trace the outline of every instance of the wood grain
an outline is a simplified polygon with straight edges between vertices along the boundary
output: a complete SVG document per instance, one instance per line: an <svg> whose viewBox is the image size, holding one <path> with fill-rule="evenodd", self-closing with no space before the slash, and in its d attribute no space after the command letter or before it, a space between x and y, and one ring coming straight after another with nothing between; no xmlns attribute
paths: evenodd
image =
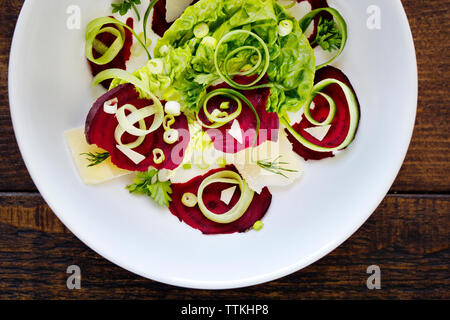
<svg viewBox="0 0 450 320"><path fill-rule="evenodd" d="M416 124L411 145L403 166L393 186L391 191L404 192L443 192L448 193L450 189L450 155L449 148L450 138L449 134L450 104L449 88L450 78L450 22L450 0L433 1L417 0L402 0L408 16L415 43L418 67L419 87L419 94Z"/></svg>
<svg viewBox="0 0 450 320"><path fill-rule="evenodd" d="M388 196L375 213L363 227L339 248L313 265L285 278L261 285L242 289L217 291L191 290L168 286L136 276L108 262L81 243L61 224L38 194L1 194L0 202L0 299L18 298L23 299L67 299L76 298L93 299L97 298L110 299L134 298L157 299L167 298L216 299L249 299L255 297L273 299L314 299L337 298L342 299L365 298L450 298L448 264L450 256L448 218L450 207L450 196L441 195L404 195ZM82 273L82 289L73 291L66 289L66 268L73 264L80 266ZM365 283L368 276L366 270L369 265L378 265L381 269L381 290L368 290Z"/></svg>
<svg viewBox="0 0 450 320"><path fill-rule="evenodd" d="M417 52L419 76L419 99L415 131L407 157L390 193L377 210L358 232L332 253L311 266L289 276L266 284L242 289L218 291L190 290L168 286L139 277L112 264L89 249L71 234L59 221L36 191L20 156L14 135L9 110L7 75L10 46L14 28L23 0L0 0L0 128L0 299L70 299L75 298L98 299L120 299L124 298L165 299L173 298L186 299L249 299L253 298L286 299L422 298L450 299L449 248L449 191L450 187L449 130L449 105L450 47L449 43L450 17L450 0L431 1L425 0L402 0L409 18ZM82 270L82 290L69 291L66 287L66 267L72 264L78 264ZM373 264L379 265L382 271L382 290L367 290L365 283L367 278L366 267Z"/></svg>

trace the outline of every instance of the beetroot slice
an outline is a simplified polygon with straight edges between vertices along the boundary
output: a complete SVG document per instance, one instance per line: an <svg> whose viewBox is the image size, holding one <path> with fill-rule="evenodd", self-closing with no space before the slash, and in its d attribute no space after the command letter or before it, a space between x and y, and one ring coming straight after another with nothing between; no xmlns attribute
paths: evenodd
<svg viewBox="0 0 450 320"><path fill-rule="evenodd" d="M242 112L236 119L240 125L243 139L243 144L241 144L232 136L228 132L234 121L229 122L221 127L214 129L203 128L213 141L215 149L227 153L235 153L252 146L256 132L257 123L255 115L249 106L242 101ZM278 137L279 121L277 114L274 112L266 112L267 101L270 94L270 89L266 88L252 90L244 90L240 91L253 105L259 116L260 120L260 130L257 142L257 146L268 140L273 141L277 141ZM210 114L215 109L223 111L220 107L221 103L225 101L230 101L230 108L226 110L231 115L237 108L237 104L228 98L218 96L213 98L209 101L207 109ZM234 81L243 84L251 82L256 77L241 77L234 77ZM203 123L209 125L210 123L206 117L202 108L199 113L199 117ZM209 88L207 92L222 88L231 88L228 84L223 83L216 86ZM257 84L267 83L267 79L265 78Z"/></svg>
<svg viewBox="0 0 450 320"><path fill-rule="evenodd" d="M126 70L126 62L130 59L131 53L131 49L133 42L133 36L130 30L124 28L125 32L125 38L124 45L117 55L112 61L107 64L103 65L99 65L92 62L88 60L91 70L93 76L95 76L99 73L103 71L108 69L115 68ZM97 36L96 39L100 41L109 47L114 41L116 37L109 33L105 32ZM104 88L108 89L110 85L112 80L106 80L101 83ZM126 24L131 28L133 28L133 18L128 18ZM93 49L93 55L95 59L102 56ZM117 29L117 26L113 24L109 24L104 27L112 27Z"/></svg>
<svg viewBox="0 0 450 320"><path fill-rule="evenodd" d="M117 98L119 108L126 104L130 104L134 106L138 109L148 106L152 104L151 100L144 99L140 99L138 94L133 85L129 84L125 84L117 87L100 97L93 105L86 119L85 131L86 139L89 144L95 144L99 147L109 152L111 156L111 160L117 167L132 171L145 171L151 166L157 169L174 169L181 164L190 139L187 119L183 114L175 118L175 123L170 127L178 130L180 139L177 143L170 145L163 141L164 128L162 126L157 130L147 135L143 143L133 150L145 156L147 158L136 165L132 160L116 148L117 143L114 136L115 130L118 124L116 117L103 111L104 102ZM163 150L166 159L160 164L153 163L153 149L156 148ZM137 140L135 136L125 133L122 137L123 143L127 143ZM152 124L153 117L149 117L145 119L147 128Z"/></svg>
<svg viewBox="0 0 450 320"><path fill-rule="evenodd" d="M308 40L310 43L314 41L317 35L317 28L320 17L327 20L331 20L333 18L332 15L327 12L323 12L319 14L314 18L314 29L312 33L309 37ZM311 10L314 10L320 8L328 8L329 6L327 2L327 0L297 0L298 4L304 1L307 1L311 6ZM314 48L318 46L318 44L315 44L311 46Z"/></svg>
<svg viewBox="0 0 450 320"><path fill-rule="evenodd" d="M166 17L167 12L166 9L166 0L159 0L155 5L154 7L152 25L152 29L155 33L161 37L163 37L164 33L168 30L173 23L174 22L167 22ZM199 1L197 0L193 0L192 2L191 0L191 5Z"/></svg>
<svg viewBox="0 0 450 320"><path fill-rule="evenodd" d="M255 193L252 201L248 209L240 219L228 224L222 224L214 222L206 218L197 206L190 208L183 205L181 201L183 194L188 192L197 195L198 189L203 180L207 177L217 172L224 170L231 170L237 172L233 165L225 168L212 170L185 183L172 184L172 201L168 209L177 217L193 228L199 230L205 234L228 234L238 232L244 232L251 228L255 222L262 219L266 213L271 203L272 196L268 189L264 188L260 194ZM221 191L225 189L230 188L231 184L219 183L214 183L205 188L203 195L203 200L208 209L218 214L222 214L232 208L237 202L241 195L238 186L229 205L227 205L220 200Z"/></svg>
<svg viewBox="0 0 450 320"><path fill-rule="evenodd" d="M322 147L326 147L331 148L340 145L346 138L350 125L350 116L347 102L344 93L338 84L332 84L321 91L329 96L336 102L336 115L326 136L321 142L305 131L306 128L315 127L303 115L301 121L293 126L294 130L299 133L310 142ZM288 131L288 138L293 145L293 150L306 160L318 160L334 156L332 152L319 152L308 149L299 142ZM331 66L327 66L317 71L315 77L315 84L325 79L330 78L338 80L344 83L351 88L356 98L356 94L348 78L343 72L336 68ZM320 122L327 118L329 111L329 107L327 101L322 96L318 95L314 100L315 108L310 110L313 118Z"/></svg>

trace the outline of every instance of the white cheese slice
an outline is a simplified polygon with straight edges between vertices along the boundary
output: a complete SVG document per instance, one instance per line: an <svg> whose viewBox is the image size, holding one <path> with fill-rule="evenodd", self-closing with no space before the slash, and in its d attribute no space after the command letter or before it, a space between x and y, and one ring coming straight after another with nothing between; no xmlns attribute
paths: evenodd
<svg viewBox="0 0 450 320"><path fill-rule="evenodd" d="M127 147L119 145L116 145L116 148L120 151L136 164L138 164L144 160L145 158L145 156Z"/></svg>
<svg viewBox="0 0 450 320"><path fill-rule="evenodd" d="M167 0L166 3L166 21L170 23L174 21L182 15L185 10L193 1L194 0Z"/></svg>
<svg viewBox="0 0 450 320"><path fill-rule="evenodd" d="M236 186L234 186L227 189L222 190L221 195L221 196L220 200L226 204L226 205L230 205L229 204L236 190Z"/></svg>
<svg viewBox="0 0 450 320"><path fill-rule="evenodd" d="M229 134L241 144L243 144L243 140L242 131L239 123L238 120L235 119L232 124L231 128L228 131Z"/></svg>
<svg viewBox="0 0 450 320"><path fill-rule="evenodd" d="M286 186L291 184L303 175L303 162L299 156L292 150L292 146L283 130L279 130L278 142L267 141L255 148L249 148L241 151L235 154L226 154L225 156L228 163L234 164L243 178L247 183L251 189L259 194L266 185L270 189L277 187ZM271 161L276 163L273 165L293 171L277 170L285 176L264 169L256 163L258 160L266 163ZM253 151L253 157L250 155Z"/></svg>
<svg viewBox="0 0 450 320"><path fill-rule="evenodd" d="M86 159L86 155L81 155L84 153L88 153L105 152L105 150L99 148L94 145L89 145L86 141L84 131L84 127L65 131L65 138L75 165L80 177L85 184L99 184L130 173L132 172L118 168L111 162L110 158L95 166L89 167L90 162Z"/></svg>
<svg viewBox="0 0 450 320"><path fill-rule="evenodd" d="M306 127L305 131L318 140L321 141L325 138L329 131L331 127L331 125L327 125L325 126L319 126L307 128Z"/></svg>

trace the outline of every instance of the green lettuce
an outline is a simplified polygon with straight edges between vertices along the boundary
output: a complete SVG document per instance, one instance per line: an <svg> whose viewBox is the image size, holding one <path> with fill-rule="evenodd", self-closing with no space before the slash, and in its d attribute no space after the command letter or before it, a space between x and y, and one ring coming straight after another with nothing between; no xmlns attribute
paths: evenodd
<svg viewBox="0 0 450 320"><path fill-rule="evenodd" d="M164 98L168 93L178 95L186 112L200 110L199 102L206 91L206 88L220 79L214 63L215 45L228 32L241 29L251 31L264 40L269 50L270 62L267 74L269 83L274 84L267 106L268 111L284 114L287 110L293 112L300 109L309 96L313 85L315 69L315 59L313 51L296 20L281 6L273 0L202 0L187 8L181 17L177 19L157 43L154 52L155 58L149 61L147 65L136 71L134 75L149 83L150 89ZM245 45L258 45L253 37L241 33L224 44L218 52L218 61L223 61L228 52ZM243 70L251 60L254 52L244 50L228 61L227 67L231 72ZM197 39L192 32L198 23L206 23L210 29L207 39ZM278 26L281 20L290 20L293 24L293 30L289 35L281 37L278 32ZM163 70L155 70L149 65L156 59L161 59L164 64Z"/></svg>

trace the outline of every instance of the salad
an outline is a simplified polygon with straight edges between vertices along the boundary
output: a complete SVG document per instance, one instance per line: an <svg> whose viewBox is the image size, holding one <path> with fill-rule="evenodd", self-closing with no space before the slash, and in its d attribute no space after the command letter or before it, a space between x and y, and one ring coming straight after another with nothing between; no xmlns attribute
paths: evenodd
<svg viewBox="0 0 450 320"><path fill-rule="evenodd" d="M65 134L73 158L82 180L87 184L99 184L124 175L134 175L134 181L125 187L131 194L147 196L189 226L206 234L220 234L260 230L272 200L271 188L293 184L302 177L304 161L328 158L345 149L354 139L360 119L360 106L350 81L342 71L330 65L343 51L347 41L347 25L339 11L328 6L326 0L309 1L263 0L125 0L111 4L111 16L97 18L86 26L85 58L92 72L94 86L102 85L106 90L92 105L83 128L68 130ZM320 51L329 52L327 61L317 65L315 54ZM146 61L140 68L129 70L128 64L138 58ZM299 19L293 17L300 7L310 9Z"/></svg>

